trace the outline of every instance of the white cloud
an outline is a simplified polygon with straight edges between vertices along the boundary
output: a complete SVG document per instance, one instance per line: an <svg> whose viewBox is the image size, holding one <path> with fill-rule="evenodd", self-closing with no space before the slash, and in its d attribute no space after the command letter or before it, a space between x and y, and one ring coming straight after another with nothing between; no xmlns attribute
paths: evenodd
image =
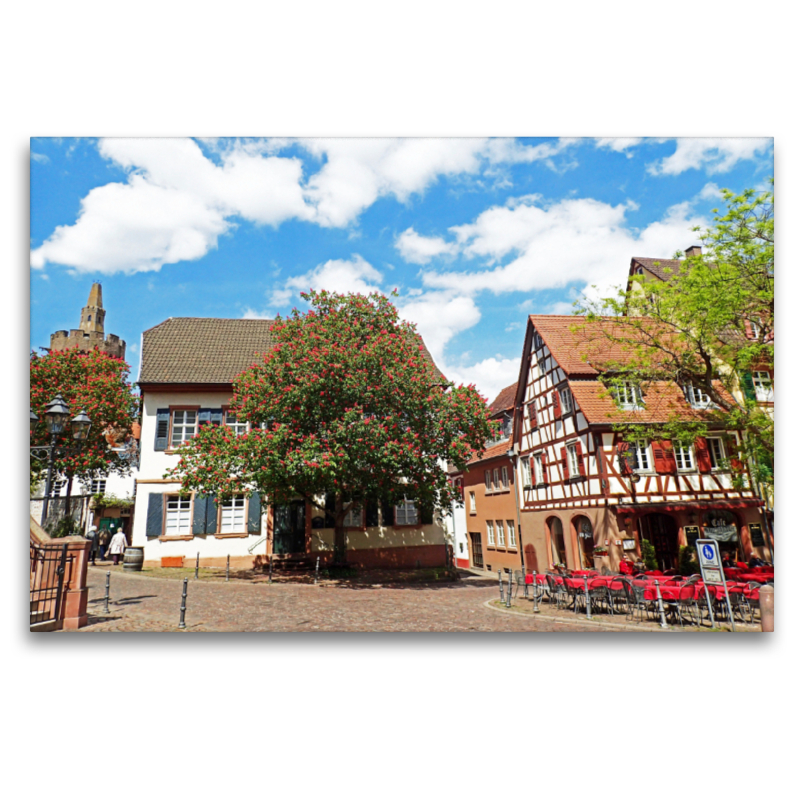
<svg viewBox="0 0 800 800"><path fill-rule="evenodd" d="M468 366L448 367L442 370L448 378L456 383L475 384L479 391L490 402L497 396L502 389L516 382L519 378L520 364L519 357L507 359L492 357Z"/></svg>
<svg viewBox="0 0 800 800"><path fill-rule="evenodd" d="M677 138L675 152L670 156L648 165L648 172L653 175L677 175L689 169L705 169L708 174L713 174L728 171L741 160L754 160L758 154L765 154L772 146L773 138Z"/></svg>
<svg viewBox="0 0 800 800"><path fill-rule="evenodd" d="M44 154L38 153L31 151L30 158L34 161L38 163L45 164L49 163L50 160L48 156Z"/></svg>
<svg viewBox="0 0 800 800"><path fill-rule="evenodd" d="M634 154L627 151L631 148L635 147L642 142L642 137L600 137L595 140L596 147L610 149L615 152L623 152L630 159Z"/></svg>
<svg viewBox="0 0 800 800"><path fill-rule="evenodd" d="M310 289L321 290L343 293L355 293L368 294L379 290L383 278L382 274L356 253L351 260L330 260L303 274L289 278L284 285L272 290L270 304L276 307L284 306L295 296Z"/></svg>
<svg viewBox="0 0 800 800"><path fill-rule="evenodd" d="M458 250L457 244L447 243L442 237L426 237L419 234L411 227L401 233L395 240L395 246L405 261L410 263L423 264L438 256L455 254Z"/></svg>
<svg viewBox="0 0 800 800"><path fill-rule="evenodd" d="M714 182L710 182L705 184L697 196L700 199L718 199L722 197L720 189Z"/></svg>
<svg viewBox="0 0 800 800"><path fill-rule="evenodd" d="M627 227L625 216L631 205L622 204L614 206L592 199L568 199L547 205L534 196L522 203L493 207L479 215L475 222L451 228L465 257L479 258L490 266L510 256L511 262L491 268L468 271L428 271L423 274L423 284L429 288L471 295L485 290L497 294L514 291L531 291L563 287L570 283L597 284L605 291L623 281L632 255L669 257L687 241L696 239L691 230L695 225L706 226L707 220L693 214L690 202L671 207L664 218L639 231Z"/></svg>
<svg viewBox="0 0 800 800"><path fill-rule="evenodd" d="M241 319L272 319L275 315L265 312L259 312L249 307L247 307L243 313Z"/></svg>

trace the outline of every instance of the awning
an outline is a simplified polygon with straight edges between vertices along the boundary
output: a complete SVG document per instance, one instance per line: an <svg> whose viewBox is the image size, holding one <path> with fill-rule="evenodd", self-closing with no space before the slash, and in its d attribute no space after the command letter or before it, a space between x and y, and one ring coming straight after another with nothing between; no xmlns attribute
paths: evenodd
<svg viewBox="0 0 800 800"><path fill-rule="evenodd" d="M757 498L736 499L705 501L681 501L661 503L642 503L620 504L616 506L618 513L673 511L685 511L728 510L745 508L760 507L764 505L764 501Z"/></svg>

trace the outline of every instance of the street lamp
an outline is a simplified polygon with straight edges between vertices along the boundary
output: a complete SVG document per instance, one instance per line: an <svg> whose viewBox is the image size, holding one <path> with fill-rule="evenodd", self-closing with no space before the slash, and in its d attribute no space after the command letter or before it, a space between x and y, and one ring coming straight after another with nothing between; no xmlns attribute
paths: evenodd
<svg viewBox="0 0 800 800"><path fill-rule="evenodd" d="M46 407L44 417L47 431L50 435L50 443L45 446L34 446L30 448L31 456L39 460L47 460L47 471L41 524L44 528L47 517L52 486L53 466L56 456L74 453L81 449L88 436L92 422L83 409L70 421L70 410L59 393ZM72 436L76 443L73 447L57 444L58 436L66 431L68 425L71 429ZM30 430L31 436L40 418L30 409Z"/></svg>

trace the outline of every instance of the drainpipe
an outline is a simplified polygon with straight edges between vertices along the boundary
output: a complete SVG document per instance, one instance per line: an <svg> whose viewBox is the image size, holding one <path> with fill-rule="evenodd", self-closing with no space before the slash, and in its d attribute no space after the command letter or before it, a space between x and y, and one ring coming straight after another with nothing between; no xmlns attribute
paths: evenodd
<svg viewBox="0 0 800 800"><path fill-rule="evenodd" d="M516 451L516 445L514 449L509 450L506 454L510 459L512 463L513 476L514 480L514 491L519 547L520 557L523 577L525 573L524 550L521 527L521 518L518 492L520 484L518 478L517 463L518 465L519 455Z"/></svg>

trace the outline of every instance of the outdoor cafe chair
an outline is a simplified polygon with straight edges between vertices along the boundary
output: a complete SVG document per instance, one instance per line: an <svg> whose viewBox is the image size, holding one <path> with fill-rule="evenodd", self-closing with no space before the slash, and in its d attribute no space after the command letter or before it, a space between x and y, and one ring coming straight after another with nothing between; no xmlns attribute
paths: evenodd
<svg viewBox="0 0 800 800"><path fill-rule="evenodd" d="M759 609L760 612L760 606L757 592L759 592L762 585L756 581L749 581L746 589L742 594L742 601L745 604L750 616L750 623L754 622L755 618L755 610Z"/></svg>
<svg viewBox="0 0 800 800"><path fill-rule="evenodd" d="M526 583L525 578L525 570L513 570L513 577L516 587L514 597L518 595L520 586L523 590L523 594L526 599L529 598L529 584ZM535 588L535 584L531 585Z"/></svg>
<svg viewBox="0 0 800 800"><path fill-rule="evenodd" d="M603 580L589 579L588 584L589 598L593 608L598 604L603 608L607 609L613 616L613 606L609 588L607 581Z"/></svg>
<svg viewBox="0 0 800 800"><path fill-rule="evenodd" d="M580 611L581 603L585 610L585 596L584 587L578 588L569 584L569 578L565 578L563 584L566 593L568 598L571 598L571 606L569 603L565 608L571 608L577 613ZM581 584L584 582L580 579Z"/></svg>
<svg viewBox="0 0 800 800"><path fill-rule="evenodd" d="M626 615L630 610L628 600L624 584L625 577L616 576L609 582L608 587L612 613L615 606L622 606L622 609L626 611Z"/></svg>
<svg viewBox="0 0 800 800"><path fill-rule="evenodd" d="M551 602L555 601L558 608L565 607L567 595L565 584L556 582L556 580L554 576L548 573L546 577Z"/></svg>
<svg viewBox="0 0 800 800"><path fill-rule="evenodd" d="M639 612L640 621L644 621L644 614L650 610L648 602L644 600L644 592L643 588L637 587L629 580L621 578L627 597L630 618L636 619L636 612Z"/></svg>
<svg viewBox="0 0 800 800"><path fill-rule="evenodd" d="M682 616L683 611L688 611L689 618L694 625L696 612L697 625L700 626L701 614L697 598L697 583L699 580L699 575L694 575L689 577L680 589L678 597L679 613Z"/></svg>

